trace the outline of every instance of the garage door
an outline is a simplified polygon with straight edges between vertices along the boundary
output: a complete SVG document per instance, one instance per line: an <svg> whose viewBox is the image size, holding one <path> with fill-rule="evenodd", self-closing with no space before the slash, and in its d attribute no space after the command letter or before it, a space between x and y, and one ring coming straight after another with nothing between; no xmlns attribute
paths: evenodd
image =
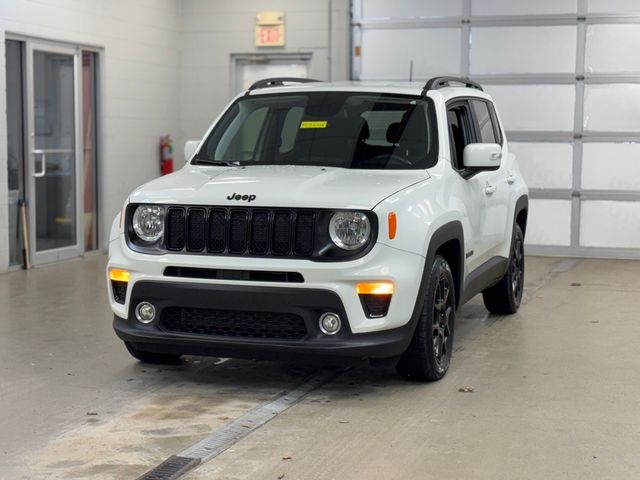
<svg viewBox="0 0 640 480"><path fill-rule="evenodd" d="M481 82L496 101L512 148L531 190L530 212L527 242L531 253L565 255L640 258L640 81L640 2L635 0L395 0L353 0L353 38L352 75L355 80L408 80L411 70L414 80L425 80L432 76L446 74L468 76Z"/></svg>

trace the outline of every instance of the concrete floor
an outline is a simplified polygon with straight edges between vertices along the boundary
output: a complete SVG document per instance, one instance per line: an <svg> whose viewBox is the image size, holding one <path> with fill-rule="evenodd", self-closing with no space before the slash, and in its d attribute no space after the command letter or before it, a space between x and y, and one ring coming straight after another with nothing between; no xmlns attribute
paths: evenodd
<svg viewBox="0 0 640 480"><path fill-rule="evenodd" d="M344 373L185 478L192 479L402 479L415 478L566 479L636 478L640 465L640 262L528 258L525 299L518 316L489 317L477 297L458 313L454 361L446 378L435 384L404 383L390 368L374 369L364 364ZM130 358L111 330L111 317L105 300L104 257L99 255L71 262L0 276L0 479L131 479L286 389L294 387L312 370L308 367L273 363L189 357L179 365L159 368L142 365ZM462 386L473 386L472 393L458 392Z"/></svg>

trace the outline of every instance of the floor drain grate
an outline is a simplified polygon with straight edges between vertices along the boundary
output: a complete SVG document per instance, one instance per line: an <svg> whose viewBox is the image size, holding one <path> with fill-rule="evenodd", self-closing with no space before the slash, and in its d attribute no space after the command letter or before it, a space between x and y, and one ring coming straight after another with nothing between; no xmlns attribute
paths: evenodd
<svg viewBox="0 0 640 480"><path fill-rule="evenodd" d="M212 459L266 423L298 402L312 391L328 382L346 369L325 369L309 377L300 385L270 402L258 406L238 418L220 430L212 434L175 455L170 457L164 462L141 476L136 480L175 480L201 464Z"/></svg>
<svg viewBox="0 0 640 480"><path fill-rule="evenodd" d="M136 479L139 480L171 480L176 479L183 475L200 464L200 459L196 458L189 458L178 456L171 456L165 461L146 473Z"/></svg>

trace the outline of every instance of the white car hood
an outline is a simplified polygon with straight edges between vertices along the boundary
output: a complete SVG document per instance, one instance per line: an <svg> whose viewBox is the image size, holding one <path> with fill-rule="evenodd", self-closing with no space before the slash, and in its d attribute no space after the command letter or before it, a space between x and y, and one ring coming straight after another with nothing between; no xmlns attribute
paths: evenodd
<svg viewBox="0 0 640 480"><path fill-rule="evenodd" d="M426 170L355 170L333 167L276 165L236 167L216 167L187 165L180 171L154 180L136 189L130 196L130 203L148 203L225 206L255 206L311 208L337 208L369 210L386 198L403 189L430 178ZM228 199L234 194L244 196L255 196L253 201Z"/></svg>

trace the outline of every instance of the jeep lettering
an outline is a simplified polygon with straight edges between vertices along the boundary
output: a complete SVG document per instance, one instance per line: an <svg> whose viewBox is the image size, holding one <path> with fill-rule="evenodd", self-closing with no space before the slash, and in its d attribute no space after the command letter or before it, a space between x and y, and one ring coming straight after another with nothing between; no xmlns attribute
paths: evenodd
<svg viewBox="0 0 640 480"><path fill-rule="evenodd" d="M228 200L232 200L241 201L239 200L251 202L256 199L256 195L243 195L234 193L226 197Z"/></svg>

